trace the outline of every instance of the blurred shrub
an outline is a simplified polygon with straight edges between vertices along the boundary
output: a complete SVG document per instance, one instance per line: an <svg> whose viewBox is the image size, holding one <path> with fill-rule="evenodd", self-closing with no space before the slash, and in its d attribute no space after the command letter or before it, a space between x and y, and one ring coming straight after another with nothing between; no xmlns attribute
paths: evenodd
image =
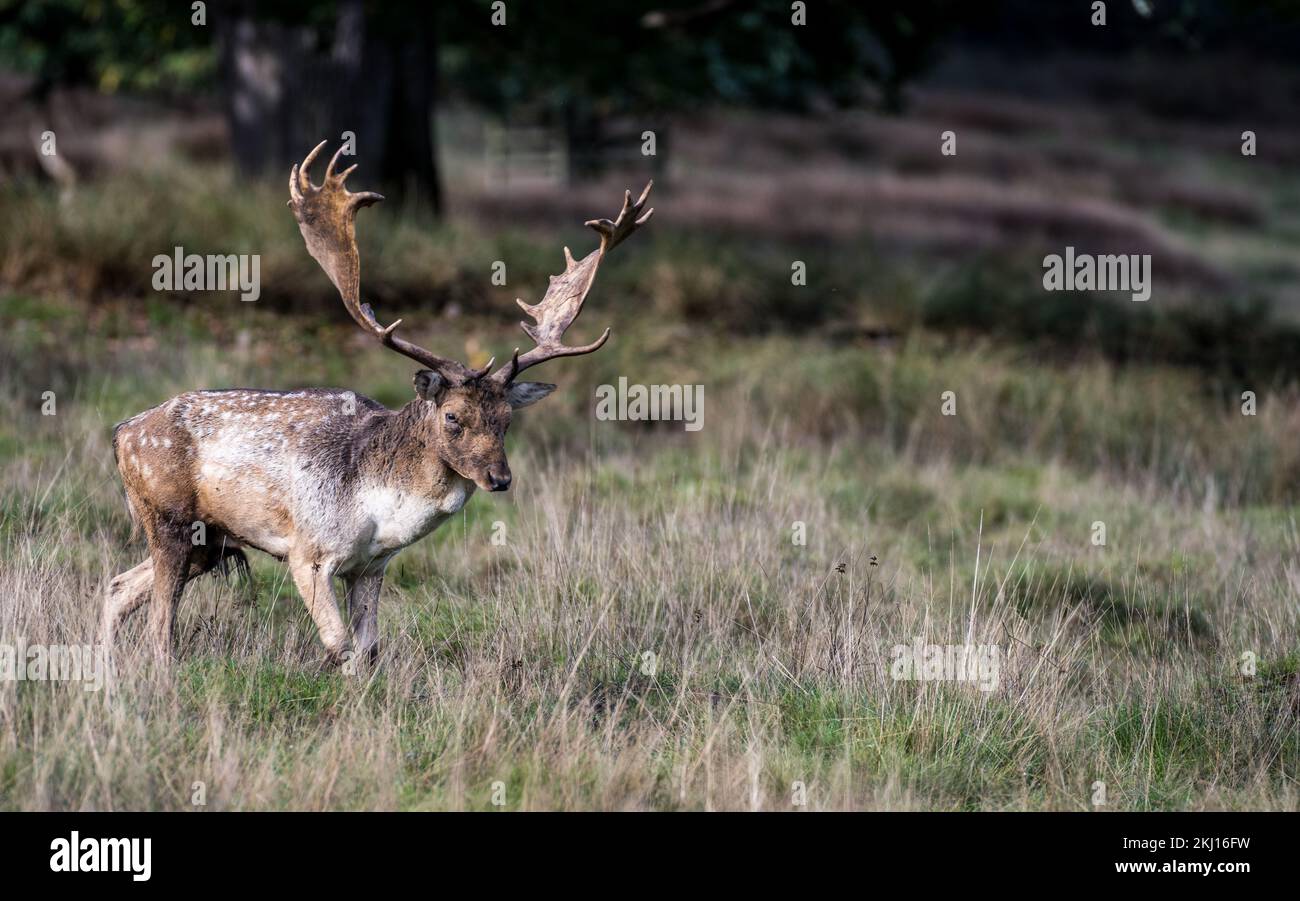
<svg viewBox="0 0 1300 901"><path fill-rule="evenodd" d="M1215 297L1212 302L1178 299L1173 303L1135 303L1124 293L1045 292L1041 287L1041 271L995 259L986 259L955 269L924 298L920 320L929 329L948 332L973 332L1033 346L1057 356L1062 353L1099 355L1120 363L1135 362L1187 366L1237 383L1293 376L1300 370L1300 328L1277 317L1265 300L1253 297Z"/></svg>

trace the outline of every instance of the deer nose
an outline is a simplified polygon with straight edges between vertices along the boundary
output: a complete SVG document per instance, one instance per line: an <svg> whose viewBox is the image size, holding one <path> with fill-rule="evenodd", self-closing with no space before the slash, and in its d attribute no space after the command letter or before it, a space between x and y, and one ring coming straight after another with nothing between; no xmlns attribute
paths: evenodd
<svg viewBox="0 0 1300 901"><path fill-rule="evenodd" d="M508 467L504 465L500 467L490 467L487 473L487 477L491 491L495 492L507 490L511 484L512 476Z"/></svg>

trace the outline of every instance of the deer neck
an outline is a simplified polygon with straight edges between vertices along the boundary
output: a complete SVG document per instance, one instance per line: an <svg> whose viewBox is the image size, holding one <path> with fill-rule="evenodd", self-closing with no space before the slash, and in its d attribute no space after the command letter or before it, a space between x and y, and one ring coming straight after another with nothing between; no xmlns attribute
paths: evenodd
<svg viewBox="0 0 1300 901"><path fill-rule="evenodd" d="M467 500L474 487L472 482L463 478L442 460L437 436L436 407L417 398L400 409L381 417L362 451L359 472L362 480L368 484L382 486L407 495L422 497L436 503L444 501L453 513Z"/></svg>

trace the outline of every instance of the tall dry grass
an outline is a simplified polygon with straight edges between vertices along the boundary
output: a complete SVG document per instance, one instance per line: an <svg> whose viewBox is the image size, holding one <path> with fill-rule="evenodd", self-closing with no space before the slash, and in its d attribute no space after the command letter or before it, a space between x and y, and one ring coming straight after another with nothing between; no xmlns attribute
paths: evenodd
<svg viewBox="0 0 1300 901"><path fill-rule="evenodd" d="M1288 505L1247 490L1215 446L1236 440L1278 453L1290 430L1282 402L1265 404L1244 438L1240 414L1186 388L1176 373L1118 371L1098 362L1053 373L992 349L963 350L913 342L896 349L823 355L779 338L732 341L703 357L651 359L656 325L625 328L609 356L556 372L563 392L519 419L510 440L517 485L506 498L478 496L435 536L405 551L390 569L380 612L384 651L378 668L354 675L326 668L310 622L282 566L258 559L251 582L204 579L189 587L178 625L180 659L169 679L153 678L134 628L126 630L115 690L95 693L75 685L0 682L0 806L25 809L192 809L199 790L208 809L570 809L792 809L801 798L809 809L1090 809L1101 781L1108 809L1296 808L1300 708L1295 520ZM294 324L255 319L252 339L214 340L186 316L148 328L168 352L153 352L126 334L107 340L49 304L39 332L58 337L39 357L16 325L1 345L19 364L1 376L0 643L82 644L91 640L104 581L137 561L106 441L112 421L191 385L342 383L399 403L404 367L372 352L337 355L329 342L285 355ZM706 384L705 430L593 422L589 389L617 372ZM998 645L1004 657L996 689L891 679L891 649L915 640ZM940 386L959 391L960 417L940 417ZM58 385L58 415L39 416L40 389ZM1105 547L1090 540L1097 520L1108 524ZM1257 658L1254 676L1241 673L1244 652ZM806 524L807 544L793 542L795 523ZM504 523L506 544L493 544L494 523Z"/></svg>

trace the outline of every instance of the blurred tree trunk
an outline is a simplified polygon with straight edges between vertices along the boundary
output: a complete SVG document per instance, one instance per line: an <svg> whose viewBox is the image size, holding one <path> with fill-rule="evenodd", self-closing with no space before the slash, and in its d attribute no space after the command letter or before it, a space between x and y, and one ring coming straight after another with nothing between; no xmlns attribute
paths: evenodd
<svg viewBox="0 0 1300 901"><path fill-rule="evenodd" d="M608 116L599 112L589 104L577 101L564 105L562 121L566 146L568 183L575 185L598 178L606 173L612 160L622 167L647 163L655 179L666 179L670 149L670 118L653 112L648 114ZM655 153L648 160L644 159L642 148L647 130L655 134Z"/></svg>
<svg viewBox="0 0 1300 901"><path fill-rule="evenodd" d="M598 176L604 171L605 155L603 118L587 103L579 98L572 98L563 108L563 121L567 160L567 178L570 185L578 184Z"/></svg>
<svg viewBox="0 0 1300 901"><path fill-rule="evenodd" d="M233 154L240 170L249 175L285 175L318 141L327 140L336 147L345 131L356 135L356 159L365 161L369 187L384 191L392 200L422 205L441 215L443 203L433 132L436 66L436 37L430 23L409 22L396 34L378 34L367 22L361 0L342 1L330 46L321 48L312 29L256 18L253 3L237 4L216 19L220 49L220 77Z"/></svg>
<svg viewBox="0 0 1300 901"><path fill-rule="evenodd" d="M403 196L427 202L435 213L441 216L443 205L441 185L437 170L433 112L437 66L436 41L432 28L426 20L411 23L408 34L394 50L396 77L390 79L391 86L387 133L388 142L381 170L386 181L401 180L396 186Z"/></svg>

